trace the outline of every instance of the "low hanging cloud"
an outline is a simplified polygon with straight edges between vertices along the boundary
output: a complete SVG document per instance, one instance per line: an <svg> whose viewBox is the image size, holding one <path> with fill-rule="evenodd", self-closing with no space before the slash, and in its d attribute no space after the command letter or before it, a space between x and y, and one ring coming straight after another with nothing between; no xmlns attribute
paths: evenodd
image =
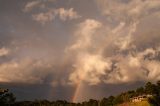
<svg viewBox="0 0 160 106"><path fill-rule="evenodd" d="M44 84L42 83L52 84L52 80L55 78L54 75L56 73L55 69L55 59L53 55L55 52L47 45L46 44L44 40L39 42L38 43L35 39L33 40L25 40L24 43L22 39L21 42L17 41L13 41L15 42L14 45L10 46L6 46L0 49L0 82L9 83L17 83L36 84ZM56 61L57 64L59 62L57 61ZM43 47L43 51L42 49Z"/></svg>
<svg viewBox="0 0 160 106"><path fill-rule="evenodd" d="M95 85L101 83L112 83L112 84L133 82L140 81L155 81L160 80L160 71L159 73L160 67L160 39L160 34L158 29L160 24L158 24L160 19L157 14L160 10L159 5L160 7L160 1L154 0L156 1L150 1L148 0L144 1L140 0L128 1L121 2L123 1L101 0L97 0L97 4L100 6L100 10L106 19L108 23L103 23L100 21L92 19L87 19L81 23L75 32L75 38L72 44L67 48L68 54L72 54L71 57L75 59L73 65L73 69L69 77L70 83L75 83L86 82L91 85ZM150 23L150 20L152 20L152 24L149 26L145 25Z"/></svg>
<svg viewBox="0 0 160 106"><path fill-rule="evenodd" d="M46 63L45 61L41 60L36 60L29 58L23 58L25 59L17 60L13 60L6 62L2 63L0 66L0 82L11 82L28 83L32 84L35 83L43 83L45 77L46 77L53 65L49 64L48 62Z"/></svg>

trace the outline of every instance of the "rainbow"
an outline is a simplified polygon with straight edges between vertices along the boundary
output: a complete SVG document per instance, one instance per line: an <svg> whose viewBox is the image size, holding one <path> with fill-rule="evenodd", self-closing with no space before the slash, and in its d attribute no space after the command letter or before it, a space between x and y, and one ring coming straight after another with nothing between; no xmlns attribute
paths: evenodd
<svg viewBox="0 0 160 106"><path fill-rule="evenodd" d="M80 90L81 90L82 85L82 81L82 80L78 82L80 83L77 83L75 90L75 91L72 98L72 102L76 102L79 95Z"/></svg>

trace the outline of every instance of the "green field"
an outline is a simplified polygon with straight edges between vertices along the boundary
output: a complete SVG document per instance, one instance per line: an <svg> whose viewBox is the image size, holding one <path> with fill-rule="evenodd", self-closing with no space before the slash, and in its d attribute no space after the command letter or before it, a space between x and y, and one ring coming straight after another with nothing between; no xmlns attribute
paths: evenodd
<svg viewBox="0 0 160 106"><path fill-rule="evenodd" d="M142 101L140 102L133 102L135 103L131 102L130 102L119 105L117 106L153 106L151 105L146 101Z"/></svg>

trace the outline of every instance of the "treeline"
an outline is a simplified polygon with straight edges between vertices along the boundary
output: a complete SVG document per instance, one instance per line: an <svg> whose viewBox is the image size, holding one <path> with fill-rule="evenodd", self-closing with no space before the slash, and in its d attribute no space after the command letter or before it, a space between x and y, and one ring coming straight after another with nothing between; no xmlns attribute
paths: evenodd
<svg viewBox="0 0 160 106"><path fill-rule="evenodd" d="M71 103L64 100L52 101L53 102L46 100L42 100L28 101L14 102L15 100L15 98L12 93L5 93L0 96L0 106L2 102L3 104L2 106L20 106L116 106L125 102L130 102L131 100L131 98L136 97L142 95L152 95L152 97L150 98L148 98L148 102L152 104L154 106L160 106L160 82L159 80L156 84L150 83L152 82L147 82L144 87L140 87L135 90L131 90L126 92L124 92L116 96L109 96L108 98L104 98L101 100L95 100L91 99L88 101L87 101L80 103ZM6 96L9 94L11 96ZM8 99L6 98L9 97ZM3 103L2 101L3 99ZM8 100L10 101L7 101Z"/></svg>

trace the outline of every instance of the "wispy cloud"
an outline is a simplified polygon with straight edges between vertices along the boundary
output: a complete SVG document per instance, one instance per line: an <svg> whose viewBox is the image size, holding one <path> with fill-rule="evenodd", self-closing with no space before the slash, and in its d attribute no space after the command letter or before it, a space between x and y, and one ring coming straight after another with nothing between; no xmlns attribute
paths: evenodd
<svg viewBox="0 0 160 106"><path fill-rule="evenodd" d="M62 8L57 9L55 10L55 14L57 14L61 20L66 21L64 20L69 20L76 19L82 17L79 15L78 14L76 11L75 12L73 8L67 9L69 10Z"/></svg>
<svg viewBox="0 0 160 106"><path fill-rule="evenodd" d="M31 12L33 9L38 8L42 8L40 9L48 8L46 7L47 5L45 4L50 3L54 3L57 1L55 0L32 0L34 1L30 1L26 3L23 9L24 12Z"/></svg>
<svg viewBox="0 0 160 106"><path fill-rule="evenodd" d="M27 3L24 8L23 11L26 12L31 13L32 19L42 24L43 25L50 22L54 21L55 18L58 18L63 21L76 19L82 17L72 8L66 9L62 7L63 8L49 8L48 3L55 3L56 0L37 0L28 2ZM32 13L32 11L35 9L37 9L37 12Z"/></svg>
<svg viewBox="0 0 160 106"><path fill-rule="evenodd" d="M34 20L41 23L42 24L46 24L44 23L50 22L54 20L56 13L55 15L53 10L51 10L45 13L41 13L32 15L33 20Z"/></svg>
<svg viewBox="0 0 160 106"><path fill-rule="evenodd" d="M32 1L27 3L24 8L23 10L24 12L28 12L35 8L36 7L40 5L43 6L45 5L41 4L41 0L35 0L37 1Z"/></svg>
<svg viewBox="0 0 160 106"><path fill-rule="evenodd" d="M50 10L44 13L40 13L32 15L33 20L34 20L41 23L41 24L45 24L45 23L53 21L56 17L60 17L58 18L61 19L63 21L75 19L82 17L80 15L79 16L77 12L73 10L73 8L68 9L60 8L58 9L48 9Z"/></svg>

